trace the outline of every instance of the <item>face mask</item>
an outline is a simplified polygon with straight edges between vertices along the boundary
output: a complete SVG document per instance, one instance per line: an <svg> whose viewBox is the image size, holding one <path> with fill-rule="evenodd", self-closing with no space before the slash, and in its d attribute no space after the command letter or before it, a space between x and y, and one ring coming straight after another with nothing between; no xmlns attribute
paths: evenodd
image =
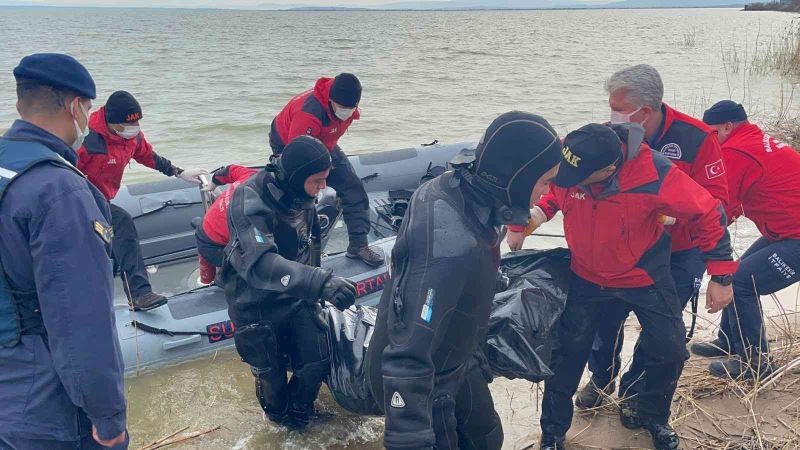
<svg viewBox="0 0 800 450"><path fill-rule="evenodd" d="M623 124L631 122L630 118L642 109L641 106L632 112L627 114L612 110L610 116L610 124ZM641 125L644 121L640 123Z"/></svg>
<svg viewBox="0 0 800 450"><path fill-rule="evenodd" d="M78 104L86 119L87 124L85 130L81 130L78 124L77 119L75 116L74 107L74 102L71 106L71 113L73 116L73 121L76 131L76 140L70 145L74 150L78 150L82 145L85 138L89 132L88 124L89 114L87 110L83 106L82 102L79 101Z"/></svg>
<svg viewBox="0 0 800 450"><path fill-rule="evenodd" d="M337 118L343 121L348 120L352 115L355 112L356 108L342 108L334 107L334 113Z"/></svg>
<svg viewBox="0 0 800 450"><path fill-rule="evenodd" d="M123 130L120 132L116 132L121 138L128 140L133 138L137 136L140 132L140 126L123 126Z"/></svg>

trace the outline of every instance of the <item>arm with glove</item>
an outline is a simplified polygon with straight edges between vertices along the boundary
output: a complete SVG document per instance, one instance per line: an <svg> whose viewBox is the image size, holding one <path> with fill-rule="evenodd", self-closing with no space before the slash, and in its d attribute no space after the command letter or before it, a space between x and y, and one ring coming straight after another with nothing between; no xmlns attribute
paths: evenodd
<svg viewBox="0 0 800 450"><path fill-rule="evenodd" d="M516 251L522 248L525 238L531 235L544 223L550 220L560 209L553 190L553 186L551 186L551 191L541 197L532 207L530 212L531 218L527 226L509 225L506 239L509 246L512 251Z"/></svg>

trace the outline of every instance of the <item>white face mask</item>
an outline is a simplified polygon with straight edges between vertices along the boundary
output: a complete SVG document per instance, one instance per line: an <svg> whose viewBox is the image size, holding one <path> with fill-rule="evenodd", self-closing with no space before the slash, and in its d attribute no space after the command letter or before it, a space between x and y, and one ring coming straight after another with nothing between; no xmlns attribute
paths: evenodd
<svg viewBox="0 0 800 450"><path fill-rule="evenodd" d="M643 108L641 106L630 113L624 113L612 110L610 116L610 124L623 124L631 122L630 118ZM642 125L646 120L642 122L639 124Z"/></svg>
<svg viewBox="0 0 800 450"><path fill-rule="evenodd" d="M115 131L117 135L127 140L132 139L137 136L140 132L140 126L126 126L122 125L123 129L122 131Z"/></svg>
<svg viewBox="0 0 800 450"><path fill-rule="evenodd" d="M334 113L337 118L343 121L345 121L349 119L353 114L355 112L356 108L341 108L334 106Z"/></svg>
<svg viewBox="0 0 800 450"><path fill-rule="evenodd" d="M76 131L76 140L70 145L74 150L78 150L82 145L85 138L89 132L88 123L89 117L89 113L83 106L82 102L79 101L78 104L86 119L86 127L83 131L78 124L77 118L75 117L74 102L71 106L71 113L73 116L73 121Z"/></svg>

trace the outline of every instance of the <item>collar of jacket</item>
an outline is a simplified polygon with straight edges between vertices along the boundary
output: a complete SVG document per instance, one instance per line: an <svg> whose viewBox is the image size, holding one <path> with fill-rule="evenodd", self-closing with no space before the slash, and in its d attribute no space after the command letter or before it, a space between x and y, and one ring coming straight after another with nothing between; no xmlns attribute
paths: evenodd
<svg viewBox="0 0 800 450"><path fill-rule="evenodd" d="M15 139L36 141L46 146L74 166L78 163L78 155L71 147L58 137L47 131L29 122L19 119L14 122L9 130L4 135L4 137Z"/></svg>

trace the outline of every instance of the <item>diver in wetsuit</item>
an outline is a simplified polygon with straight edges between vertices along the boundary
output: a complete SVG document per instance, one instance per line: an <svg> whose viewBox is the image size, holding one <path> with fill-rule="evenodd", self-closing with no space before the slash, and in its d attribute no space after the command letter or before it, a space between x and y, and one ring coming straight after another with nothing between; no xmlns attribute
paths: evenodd
<svg viewBox="0 0 800 450"><path fill-rule="evenodd" d="M392 254L392 277L381 298L375 330L367 356L369 378L373 394L386 413L384 444L387 449L500 449L503 441L503 431L488 388L492 376L478 346L484 342L500 259L500 225L528 222L530 198L545 192L561 158L561 143L555 131L542 117L522 112L510 112L500 116L490 125L473 155L462 154L454 163L456 168L420 186L413 196Z"/></svg>
<svg viewBox="0 0 800 450"><path fill-rule="evenodd" d="M343 310L354 304L356 289L348 280L332 276L331 271L319 268L320 259L319 222L314 206L314 199L320 190L325 188L331 165L331 158L325 146L318 140L309 136L301 136L290 142L273 164L250 178L235 190L228 210L229 242L225 250L225 259L219 279L229 305L229 313L236 329L234 338L237 351L255 375L256 394L267 417L272 421L294 427L304 427L314 415L313 405L323 381L329 370L329 358L324 324L318 316L321 297ZM287 384L285 355L289 355L293 376Z"/></svg>

